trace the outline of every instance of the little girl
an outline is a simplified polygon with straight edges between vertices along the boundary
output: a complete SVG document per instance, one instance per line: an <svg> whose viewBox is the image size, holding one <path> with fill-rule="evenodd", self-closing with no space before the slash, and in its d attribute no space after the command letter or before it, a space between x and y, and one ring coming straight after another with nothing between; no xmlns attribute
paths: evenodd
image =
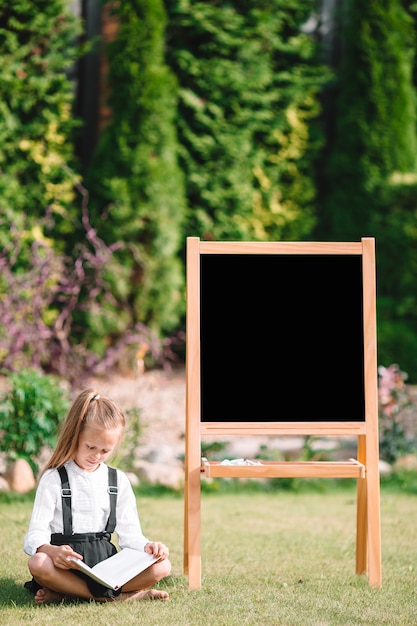
<svg viewBox="0 0 417 626"><path fill-rule="evenodd" d="M142 533L134 492L125 473L107 466L105 462L121 441L125 425L124 414L114 402L99 395L94 389L87 389L79 394L70 409L62 428L56 449L42 473L37 490L29 528L24 540L24 550L30 557L28 566L33 579L24 585L34 594L36 604L58 602L66 598L95 599L99 601L118 600L168 599L168 592L149 588L171 573L168 548L160 541L149 541ZM117 533L119 547L141 550L162 558L124 585L121 590L114 591L97 583L77 569L71 558L83 559L90 567L116 553L118 549L110 542L113 530Z"/></svg>

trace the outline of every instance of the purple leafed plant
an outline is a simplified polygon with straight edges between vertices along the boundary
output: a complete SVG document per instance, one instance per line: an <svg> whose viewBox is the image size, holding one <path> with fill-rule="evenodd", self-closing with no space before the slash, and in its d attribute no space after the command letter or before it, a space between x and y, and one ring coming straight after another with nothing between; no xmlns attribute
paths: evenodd
<svg viewBox="0 0 417 626"><path fill-rule="evenodd" d="M137 324L109 342L107 337L103 337L103 345L107 346L101 356L90 350L82 339L75 340L74 317L77 313L95 310L106 302L114 304L112 293L105 280L103 270L115 251L123 247L122 243L107 245L98 236L90 222L87 207L87 194L83 192L82 222L86 237L77 247L72 257L57 252L47 238L40 236L28 246L27 232L12 224L0 224L10 230L9 243L0 252L0 367L9 372L15 372L25 368L33 368L65 378L74 386L83 378L111 370L125 347L129 344L138 350L144 346L155 362L163 360L162 353L169 360L172 341L159 341L144 324ZM51 215L48 211L37 232L47 225L51 229Z"/></svg>

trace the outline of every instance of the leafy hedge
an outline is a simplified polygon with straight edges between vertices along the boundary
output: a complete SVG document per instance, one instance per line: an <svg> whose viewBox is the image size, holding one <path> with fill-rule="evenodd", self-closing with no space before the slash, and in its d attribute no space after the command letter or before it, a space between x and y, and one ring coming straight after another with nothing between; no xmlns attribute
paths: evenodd
<svg viewBox="0 0 417 626"><path fill-rule="evenodd" d="M53 236L56 244L60 246L59 237L68 232L70 221L66 218L74 212L74 181L78 177L72 170L74 163L73 133L77 125L72 109L74 90L70 73L73 69L78 55L77 38L80 32L80 23L69 10L66 0L0 0L0 55L2 59L0 77L0 213L11 221L19 221L22 212L30 216L34 230L38 218L44 215L48 206L57 219ZM0 233L0 246L8 242L7 230ZM34 231L34 237L41 235L39 229Z"/></svg>

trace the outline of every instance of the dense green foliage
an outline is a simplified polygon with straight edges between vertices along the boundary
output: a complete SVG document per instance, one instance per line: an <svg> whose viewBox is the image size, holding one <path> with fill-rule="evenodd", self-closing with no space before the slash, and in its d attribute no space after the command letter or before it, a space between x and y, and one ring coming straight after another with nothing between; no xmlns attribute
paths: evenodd
<svg viewBox="0 0 417 626"><path fill-rule="evenodd" d="M415 171L417 153L415 95L412 84L413 33L410 19L397 0L388 0L378 3L361 0L350 0L343 16L343 31L339 23L340 60L336 69L337 80L332 93L334 100L331 106L331 124L326 137L326 158L321 162L323 174L321 214L318 231L328 239L343 240L354 240L371 233L373 214L379 211L385 199L381 197L392 173Z"/></svg>
<svg viewBox="0 0 417 626"><path fill-rule="evenodd" d="M122 241L125 245L116 257L119 262L110 268L109 280L113 283L113 294L119 315L117 331L122 331L138 322L144 323L160 332L172 331L177 326L184 309L183 286L184 282L183 269L177 254L182 242L182 229L185 201L182 176L176 161L177 144L173 120L176 114L177 90L175 77L164 63L164 31L166 20L163 4L160 0L127 0L113 7L119 24L117 39L108 45L107 53L110 65L109 76L111 122L102 134L86 178L86 185L90 194L90 213L98 232L105 242Z"/></svg>
<svg viewBox="0 0 417 626"><path fill-rule="evenodd" d="M318 146L311 136L309 124L319 113L317 94L326 76L316 62L314 41L300 30L315 5L311 0L285 2L281 0L201 2L176 1L165 2L169 18L167 30L167 61L179 80L180 92L177 120L181 167L185 173L187 198L189 207L186 234L208 239L249 240L300 239L310 234L314 221L314 187L311 168L312 158Z"/></svg>
<svg viewBox="0 0 417 626"><path fill-rule="evenodd" d="M108 61L109 124L102 130L91 164L82 173L74 155L74 134L82 123L74 117L81 25L69 0L0 2L0 205L0 246L13 256L13 243L19 234L19 255L13 257L13 271L30 274L34 248L72 257L72 266L87 271L87 257L80 258L79 244L86 237L95 247L89 268L91 277L72 295L70 324L65 326L68 346L94 351L100 358L121 341L135 346L162 339L167 340L184 329L184 250L185 236L230 240L356 240L363 236L375 236L377 242L379 363L399 363L414 383L417 379L417 252L416 167L417 9L412 0L347 0L328 4L317 0L129 0L108 4L119 22L115 39L103 51ZM62 304L45 297L36 314L48 327L62 316ZM23 326L23 309L31 322L36 313L29 312L32 291L21 284L19 312L9 317ZM61 263L42 282L57 294L67 271ZM0 291L7 294L14 282L3 278ZM91 287L91 278L99 277L99 291ZM6 329L8 316L2 313L1 323Z"/></svg>
<svg viewBox="0 0 417 626"><path fill-rule="evenodd" d="M29 214L34 225L39 217L44 215L47 207L54 213L57 219L53 235L57 245L63 232L67 232L71 225L67 212L73 207L75 174L70 171L74 163L72 137L76 122L72 114L72 107L74 88L69 73L77 58L76 38L80 30L80 24L69 10L67 0L16 0L12 2L0 0L0 55L2 60L0 81L0 213L11 221L19 221L21 213ZM0 234L0 245L7 243L7 231ZM32 238L40 237L39 231L34 232Z"/></svg>
<svg viewBox="0 0 417 626"><path fill-rule="evenodd" d="M378 314L378 346L379 362L386 365L395 360L409 375L410 382L417 383L417 293L416 287L417 267L417 210L416 206L417 188L415 177L409 176L411 182L407 183L407 177L393 176L392 183L388 188L384 197L385 202L373 216L374 229L377 239L378 292L377 296Z"/></svg>
<svg viewBox="0 0 417 626"><path fill-rule="evenodd" d="M29 365L64 376L75 384L82 369L85 375L98 368L112 368L127 345L134 345L128 352L134 354L139 344L146 343L150 361L158 362L161 351L158 335L161 327L174 326L184 308L182 267L177 255L179 233L176 221L168 212L173 207L181 215L183 200L164 184L173 156L167 149L157 163L144 158L147 169L142 177L153 196L153 205L134 218L120 211L118 224L129 226L131 233L140 222L142 240L153 246L152 251L138 250L128 233L107 222L108 247L97 235L94 221L88 211L88 193L81 183L74 154L73 136L79 124L73 112L80 26L66 0L33 3L19 0L15 3L0 3L0 50L5 61L0 70L1 103L0 108L0 268L0 364L11 372ZM155 123L160 125L160 139L168 136L163 107L175 111L175 99L163 101ZM139 317L136 301L140 298L140 309L148 323L152 314L157 333L135 322ZM145 292L138 294L137 285L145 259L148 272ZM158 230L147 214L158 213L164 228ZM165 77L162 73L149 109L154 106ZM131 146L142 140L132 135ZM111 146L110 160L119 148ZM148 58L153 58L155 50L151 45ZM162 24L156 19L158 34ZM120 49L119 59L126 55ZM118 260L113 254L118 249ZM150 74L159 74L150 68Z"/></svg>
<svg viewBox="0 0 417 626"><path fill-rule="evenodd" d="M375 236L377 243L379 330L379 358L382 363L398 362L415 380L417 376L417 337L415 330L417 319L417 302L410 284L415 284L417 255L415 241L416 210L411 201L415 184L417 151L416 128L416 93L413 84L413 65L415 54L415 31L409 15L398 0L386 0L378 3L365 0L350 0L336 22L338 35L336 42L335 81L331 89L324 94L327 126L325 148L318 161L318 179L319 212L316 232L317 238L336 241L357 240L362 236Z"/></svg>
<svg viewBox="0 0 417 626"><path fill-rule="evenodd" d="M69 400L68 391L61 387L58 380L50 376L45 376L34 370L28 369L9 376L10 388L0 397L0 450L6 453L9 460L20 458L27 460L36 471L40 451L44 446L51 447L55 445L59 425L64 418L69 407Z"/></svg>

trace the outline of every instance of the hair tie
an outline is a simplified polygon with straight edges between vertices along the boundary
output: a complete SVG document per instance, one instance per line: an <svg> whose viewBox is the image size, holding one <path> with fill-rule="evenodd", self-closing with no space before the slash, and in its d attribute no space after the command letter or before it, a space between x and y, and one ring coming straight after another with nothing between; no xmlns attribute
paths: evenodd
<svg viewBox="0 0 417 626"><path fill-rule="evenodd" d="M97 400L100 398L100 394L96 394L92 399L92 401Z"/></svg>

